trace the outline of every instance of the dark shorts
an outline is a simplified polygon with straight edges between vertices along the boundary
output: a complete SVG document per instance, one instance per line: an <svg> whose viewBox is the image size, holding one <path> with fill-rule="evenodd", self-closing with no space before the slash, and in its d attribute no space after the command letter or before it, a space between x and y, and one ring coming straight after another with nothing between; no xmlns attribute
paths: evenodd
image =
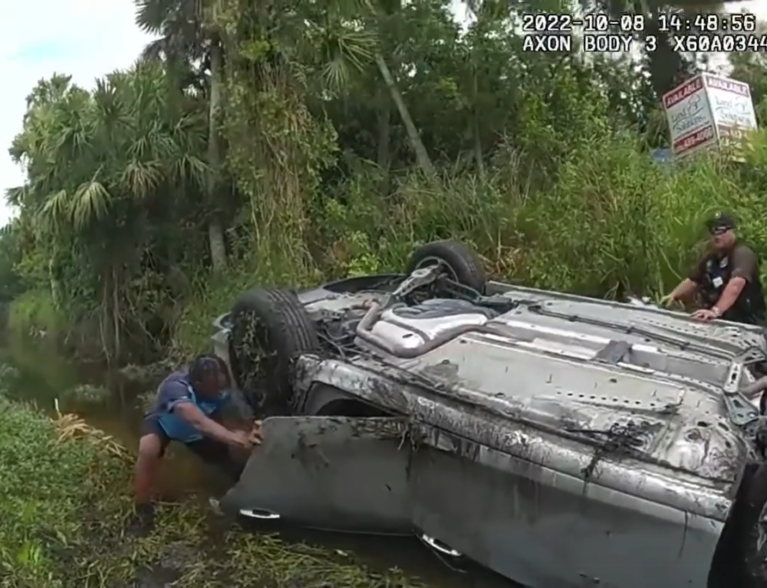
<svg viewBox="0 0 767 588"><path fill-rule="evenodd" d="M239 479L245 464L240 463L233 459L226 444L210 438L204 437L200 440L182 444L203 461L220 469L235 481ZM156 435L161 440L161 447L160 456L163 456L168 445L173 440L165 433L156 416L145 416L141 426L141 436Z"/></svg>

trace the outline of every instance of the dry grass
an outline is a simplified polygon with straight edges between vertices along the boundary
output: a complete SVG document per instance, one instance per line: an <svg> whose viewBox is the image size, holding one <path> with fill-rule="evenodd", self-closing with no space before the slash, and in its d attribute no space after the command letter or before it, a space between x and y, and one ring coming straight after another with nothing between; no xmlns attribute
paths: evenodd
<svg viewBox="0 0 767 588"><path fill-rule="evenodd" d="M83 439L97 447L98 450L103 451L112 456L128 460L132 458L130 452L117 440L113 437L98 429L87 424L85 420L76 414L68 413L63 414L59 412L57 407L57 413L56 417L52 419L58 431L57 443L63 443L79 439Z"/></svg>

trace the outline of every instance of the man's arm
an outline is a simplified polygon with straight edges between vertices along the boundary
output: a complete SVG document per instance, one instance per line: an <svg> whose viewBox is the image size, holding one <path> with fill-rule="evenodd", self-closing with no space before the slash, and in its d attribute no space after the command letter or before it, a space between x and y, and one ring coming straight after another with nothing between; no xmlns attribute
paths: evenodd
<svg viewBox="0 0 767 588"><path fill-rule="evenodd" d="M204 435L208 436L228 444L233 443L233 434L229 431L205 415L193 402L188 388L184 383L176 381L167 381L160 387L159 394L165 410L176 415Z"/></svg>
<svg viewBox="0 0 767 588"><path fill-rule="evenodd" d="M174 413L197 430L204 435L212 438L227 444L234 444L235 439L232 431L219 424L214 420L208 417L196 406L191 401L177 403L174 408Z"/></svg>
<svg viewBox="0 0 767 588"><path fill-rule="evenodd" d="M731 277L719 299L712 309L719 317L726 312L734 305L742 291L748 281L752 280L756 272L757 264L756 257L752 250L744 246L735 249L731 258L732 268Z"/></svg>
<svg viewBox="0 0 767 588"><path fill-rule="evenodd" d="M239 430L250 431L252 427L252 422L243 416L242 412L231 392L221 404L217 410L210 417L221 425L231 430Z"/></svg>

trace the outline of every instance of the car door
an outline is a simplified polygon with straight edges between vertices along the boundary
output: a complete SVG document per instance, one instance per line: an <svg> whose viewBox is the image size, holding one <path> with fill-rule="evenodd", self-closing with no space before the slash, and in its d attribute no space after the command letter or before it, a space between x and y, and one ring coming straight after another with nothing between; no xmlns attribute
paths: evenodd
<svg viewBox="0 0 767 588"><path fill-rule="evenodd" d="M223 498L220 505L226 510L259 519L280 519L303 526L322 529L374 533L408 533L412 530L409 490L407 481L410 450L408 420L403 418L356 418L329 416L302 416L298 417L273 417L264 421L262 427L263 443L254 449L239 481Z"/></svg>
<svg viewBox="0 0 767 588"><path fill-rule="evenodd" d="M584 480L455 436L426 431L423 443L413 453L410 478L414 526L422 532L422 540L445 555L466 556L521 584L538 588L582 588L588 586L608 588L645 588L649 586L704 586L717 542L719 523L664 506Z"/></svg>
<svg viewBox="0 0 767 588"><path fill-rule="evenodd" d="M424 442L413 455L410 480L413 506L412 524L421 532L421 539L444 556L467 557L523 585L564 588L556 566L556 546L550 544L549 531L543 513L547 508L552 515L549 524L556 525L557 497L549 492L548 483L537 483L509 472L508 456L485 446L468 442L443 434L436 435L427 431Z"/></svg>

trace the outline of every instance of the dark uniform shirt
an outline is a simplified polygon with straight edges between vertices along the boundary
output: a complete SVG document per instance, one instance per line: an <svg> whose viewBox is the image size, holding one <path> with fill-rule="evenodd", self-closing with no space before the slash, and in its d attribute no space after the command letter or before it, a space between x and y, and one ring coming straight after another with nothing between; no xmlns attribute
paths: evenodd
<svg viewBox="0 0 767 588"><path fill-rule="evenodd" d="M741 277L747 281L733 306L722 314L724 320L753 324L762 324L765 319L765 304L763 291L759 276L758 260L753 250L744 244L737 243L729 252L712 252L705 255L696 265L689 278L698 284L704 306L709 309L715 306L730 280L735 277Z"/></svg>

